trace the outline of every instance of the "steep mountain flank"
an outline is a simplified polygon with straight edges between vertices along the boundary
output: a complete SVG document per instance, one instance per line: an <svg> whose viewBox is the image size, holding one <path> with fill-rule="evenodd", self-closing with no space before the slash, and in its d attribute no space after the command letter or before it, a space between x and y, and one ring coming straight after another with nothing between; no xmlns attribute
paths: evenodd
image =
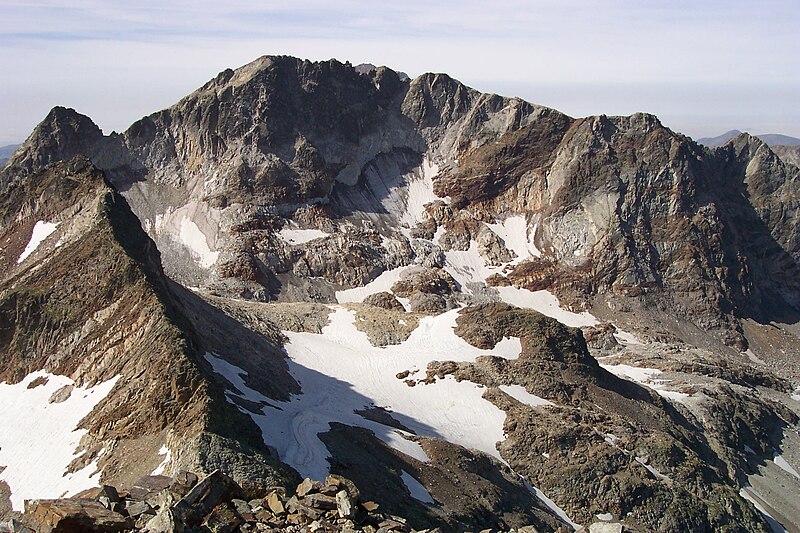
<svg viewBox="0 0 800 533"><path fill-rule="evenodd" d="M167 453L163 468L173 471L191 466L206 472L223 465L243 481L257 476L278 483L293 482L295 474L270 456L256 426L228 402L202 357L203 351L236 348L237 329L228 328L214 338L197 332L213 309L166 279L161 269L158 251L122 198L87 159L78 157L31 172L11 164L3 174L0 213L0 253L3 275L0 286L0 378L10 387L18 387L16 412L21 424L56 408L24 402L49 382L68 381L48 402L52 405L79 401L79 391L104 386L104 395L91 404L78 428L67 428L66 435L51 435L57 440L71 435L81 441L77 449L69 449L69 442L52 442L54 448L67 447L68 464L53 465L96 478L95 470L105 479L131 481L156 469ZM246 367L266 377L250 384L279 399L297 388L287 372L278 343L258 335ZM20 510L21 498L35 496L18 477L29 478L37 467L12 453L24 436L6 426L1 448L13 456L0 456L10 487L15 510ZM51 234L37 241L37 227L50 224ZM85 489L78 480L67 492ZM30 382L33 372L41 377ZM62 476L56 470L47 475ZM247 357L247 350L236 356Z"/></svg>

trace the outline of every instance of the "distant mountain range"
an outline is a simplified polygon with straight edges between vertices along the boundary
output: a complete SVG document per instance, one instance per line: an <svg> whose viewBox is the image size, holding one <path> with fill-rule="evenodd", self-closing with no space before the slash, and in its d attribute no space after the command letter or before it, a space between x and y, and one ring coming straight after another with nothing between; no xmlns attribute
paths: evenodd
<svg viewBox="0 0 800 533"><path fill-rule="evenodd" d="M13 144L1 147L0 148L0 166L4 165L5 163L10 157L20 144Z"/></svg>
<svg viewBox="0 0 800 533"><path fill-rule="evenodd" d="M754 136L757 137L769 146L800 146L800 139L780 134L763 134ZM730 140L743 133L738 130L731 130L723 134L715 137L706 137L697 139L697 142L709 147L718 147L724 145Z"/></svg>

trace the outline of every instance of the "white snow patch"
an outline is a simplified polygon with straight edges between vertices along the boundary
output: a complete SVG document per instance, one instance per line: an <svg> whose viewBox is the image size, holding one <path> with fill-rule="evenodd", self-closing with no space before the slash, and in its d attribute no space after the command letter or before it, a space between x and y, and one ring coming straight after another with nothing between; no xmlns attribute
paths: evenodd
<svg viewBox="0 0 800 533"><path fill-rule="evenodd" d="M691 396L686 393L665 389L666 384L672 380L657 379L654 377L663 374L661 370L653 368L639 367L624 364L614 365L608 365L600 363L600 366L618 377L636 382L645 386L657 392L660 396L680 403L684 403Z"/></svg>
<svg viewBox="0 0 800 533"><path fill-rule="evenodd" d="M566 325L574 327L594 326L600 322L588 312L574 313L561 308L558 300L553 294L546 290L532 291L511 286L495 287L499 294L501 301L522 308L533 309ZM473 239L468 250L464 251L451 250L445 252L446 263L444 268L458 283L464 291L468 291L467 284L472 283L485 284L485 279L495 274L501 274L506 265L496 266L489 266L478 251L477 244Z"/></svg>
<svg viewBox="0 0 800 533"><path fill-rule="evenodd" d="M419 481L405 471L401 469L401 477L413 498L423 503L430 504L435 503L429 492L427 490Z"/></svg>
<svg viewBox="0 0 800 533"><path fill-rule="evenodd" d="M278 232L278 236L287 243L294 245L304 244L315 239L328 237L330 234L318 229L302 229L285 227Z"/></svg>
<svg viewBox="0 0 800 533"><path fill-rule="evenodd" d="M600 366L606 370L619 377L637 382L645 385L650 384L654 376L660 375L662 371L658 369L632 366L624 364L614 365L605 365L601 364Z"/></svg>
<svg viewBox="0 0 800 533"><path fill-rule="evenodd" d="M361 303L368 296L381 292L391 292L391 288L401 277L403 273L410 266L403 266L382 272L379 276L363 287L358 287L335 292L337 303Z"/></svg>
<svg viewBox="0 0 800 533"><path fill-rule="evenodd" d="M204 355L205 359L212 365L214 372L221 375L238 390L238 393L230 390L226 391L226 394L231 394L256 403L266 400L266 397L259 392L246 385L244 379L249 375L246 371L207 351ZM228 399L232 403L236 403Z"/></svg>
<svg viewBox="0 0 800 533"><path fill-rule="evenodd" d="M761 512L766 518L770 526L774 533L786 533L786 529L760 504L750 492L751 487L740 488L739 495L753 504L759 512Z"/></svg>
<svg viewBox="0 0 800 533"><path fill-rule="evenodd" d="M198 259L200 264L204 268L209 268L216 262L219 256L219 252L211 250L208 244L206 235L200 229L190 218L185 217L181 220L179 232L179 239L187 248L191 250ZM156 227L158 227L158 217L157 219Z"/></svg>
<svg viewBox="0 0 800 533"><path fill-rule="evenodd" d="M506 359L518 359L522 351L521 341L519 337L505 337L500 341L498 342L492 350L492 353Z"/></svg>
<svg viewBox="0 0 800 533"><path fill-rule="evenodd" d="M647 463L646 459L636 456L635 460L644 467L652 474L658 479L665 481L672 481L669 477L663 474L655 468Z"/></svg>
<svg viewBox="0 0 800 533"><path fill-rule="evenodd" d="M601 513L596 515L597 518L602 521L612 521L614 517L613 514L609 513Z"/></svg>
<svg viewBox="0 0 800 533"><path fill-rule="evenodd" d="M498 388L521 403L528 405L532 407L549 406L555 405L553 403L545 399L530 393L523 386L517 385L502 385Z"/></svg>
<svg viewBox="0 0 800 533"><path fill-rule="evenodd" d="M580 530L582 526L571 520L564 510L559 507L555 502L546 496L543 492L523 479L524 484L529 491L540 500L552 511L575 531Z"/></svg>
<svg viewBox="0 0 800 533"><path fill-rule="evenodd" d="M594 316L587 312L574 313L561 308L558 299L553 294L546 290L532 291L511 286L497 287L501 300L506 303L522 308L532 309L557 320L565 325L573 327L596 326L599 322Z"/></svg>
<svg viewBox="0 0 800 533"><path fill-rule="evenodd" d="M507 248L515 253L516 257L510 264L517 264L526 259L533 257L540 257L541 253L535 245L534 238L536 226L529 232L526 218L521 215L513 215L499 223L487 224L490 229L504 241Z"/></svg>
<svg viewBox="0 0 800 533"><path fill-rule="evenodd" d="M243 384L244 371L210 354L205 355L215 369L250 399L268 404L256 413L245 411L260 427L266 443L276 449L281 459L295 468L304 476L321 479L329 473L328 450L317 435L329 431L332 421L368 429L388 445L421 461L430 461L419 444L405 437L408 433L365 419L354 412L370 406L379 405L391 410L393 417L418 435L442 438L465 447L481 451L502 461L495 445L504 438L503 427L505 413L481 397L485 388L467 381L457 382L451 375L428 385L420 383L410 388L395 376L401 371L425 368L431 360L471 361L488 352L471 346L453 332L459 311L452 310L437 316L425 317L404 343L395 346L373 347L366 334L355 329L355 312L336 306L321 334L284 332L289 340L285 347L288 354L290 373L302 386L302 393L285 402L273 402L256 392L258 398L250 398L250 389ZM502 340L498 347L505 357L517 357L521 349L518 338ZM559 508L539 491L536 495L554 509ZM558 510L563 520L569 520L564 511Z"/></svg>
<svg viewBox="0 0 800 533"><path fill-rule="evenodd" d="M744 447L744 451L748 454L752 455L756 455L756 452L749 446L745 444Z"/></svg>
<svg viewBox="0 0 800 533"><path fill-rule="evenodd" d="M17 264L21 263L36 250L43 241L55 231L59 223L54 223L39 221L37 221L33 229L31 237L29 242L17 260Z"/></svg>
<svg viewBox="0 0 800 533"><path fill-rule="evenodd" d="M69 465L78 455L75 451L87 430L76 429L78 424L111 390L120 376L88 388L75 387L68 399L59 403L49 403L51 396L62 387L75 385L70 378L38 371L30 374L18 384L0 383L0 464L6 468L0 473L0 479L8 484L11 490L11 502L14 510L22 511L25 499L48 498L58 498L64 495L71 495L98 485L99 479L96 460L77 472L65 473ZM39 377L47 379L47 383L28 389L30 383Z"/></svg>
<svg viewBox="0 0 800 533"><path fill-rule="evenodd" d="M798 473L796 469L791 466L781 455L776 454L773 459L773 462L779 467L788 473L799 479L800 479L800 473Z"/></svg>
<svg viewBox="0 0 800 533"><path fill-rule="evenodd" d="M618 341L622 344L629 345L644 345L644 343L640 340L633 334L619 329L613 334L617 341Z"/></svg>
<svg viewBox="0 0 800 533"><path fill-rule="evenodd" d="M427 204L441 199L433 192L433 178L438 174L439 170L438 165L426 157L423 161L417 173L411 174L407 184L407 189L406 209L400 218L400 223L412 227L423 220L423 215Z"/></svg>
<svg viewBox="0 0 800 533"><path fill-rule="evenodd" d="M470 361L488 352L471 346L453 332L458 309L437 316L425 318L405 342L397 346L373 347L365 333L356 330L354 323L355 312L337 307L330 316L330 322L320 334L286 332L290 372L301 385L302 393L288 402L275 402L261 396L253 399L241 380L244 371L209 354L205 355L215 369L250 399L271 404L256 413L247 412L261 428L266 443L276 448L282 460L296 468L302 475L318 479L324 478L329 470L328 451L317 435L329 431L331 421L370 429L388 445L422 461L429 460L419 444L404 438L404 432L363 418L354 412L376 404L387 408L398 421L419 435L443 438L466 447L482 451L499 459L495 444L504 438L503 429L505 413L481 397L485 389L466 381L458 382L450 376L433 384L421 384L410 388L395 375L404 370L425 368L432 359ZM504 342L504 348L517 350L518 343L509 340Z"/></svg>
<svg viewBox="0 0 800 533"><path fill-rule="evenodd" d="M151 472L151 475L162 475L165 469L171 458L171 454L169 449L163 445L159 451L159 455L163 455L164 457L163 461L159 464L157 468Z"/></svg>

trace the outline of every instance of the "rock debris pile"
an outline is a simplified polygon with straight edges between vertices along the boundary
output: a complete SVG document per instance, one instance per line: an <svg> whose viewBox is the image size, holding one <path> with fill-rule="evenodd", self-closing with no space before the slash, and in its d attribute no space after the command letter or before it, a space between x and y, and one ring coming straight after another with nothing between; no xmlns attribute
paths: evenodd
<svg viewBox="0 0 800 533"><path fill-rule="evenodd" d="M339 475L329 475L323 482L305 478L291 495L284 487L244 488L218 469L200 480L196 474L184 471L173 477L154 475L141 478L127 491L107 485L82 492L70 498L26 501L24 514L18 518L0 523L0 532L29 533L111 533L135 531L152 533L173 532L210 532L221 533L274 531L317 532L361 531L371 533L407 532L416 531L408 525L405 518L384 513L376 502L361 500L360 491L352 481ZM515 530L529 533L537 531L531 526Z"/></svg>

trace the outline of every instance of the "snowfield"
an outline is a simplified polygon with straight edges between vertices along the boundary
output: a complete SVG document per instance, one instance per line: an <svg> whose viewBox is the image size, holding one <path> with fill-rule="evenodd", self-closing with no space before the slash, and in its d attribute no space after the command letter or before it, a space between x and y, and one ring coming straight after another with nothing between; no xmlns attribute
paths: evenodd
<svg viewBox="0 0 800 533"><path fill-rule="evenodd" d="M37 221L34 226L30 240L17 260L17 264L20 264L36 250L42 242L56 230L59 224L41 221Z"/></svg>
<svg viewBox="0 0 800 533"><path fill-rule="evenodd" d="M330 234L317 229L302 229L290 227L285 227L278 232L278 236L283 240L289 244L296 245L304 244L316 239L330 236Z"/></svg>
<svg viewBox="0 0 800 533"><path fill-rule="evenodd" d="M536 230L536 225L529 231L527 221L525 217L520 215L515 215L507 218L500 223L490 224L486 224L490 229L504 241L506 248L514 252L517 257L510 264L517 264L530 257L540 257L541 253L537 248L534 242L534 238Z"/></svg>
<svg viewBox="0 0 800 533"><path fill-rule="evenodd" d="M79 471L67 473L68 466L77 457L76 450L87 430L77 429L78 424L111 391L119 376L90 388L76 387L70 378L38 371L28 375L22 382L12 385L0 382L0 467L6 467L0 474L0 481L5 481L11 489L11 500L14 511L23 511L24 500L39 498L57 498L71 495L98 485L99 474L95 460ZM67 391L66 387L74 387L66 400L51 403L54 393ZM46 379L46 383L29 388L35 380L42 381Z"/></svg>
<svg viewBox="0 0 800 533"><path fill-rule="evenodd" d="M178 235L180 242L186 246L197 258L200 265L204 268L210 268L218 259L220 252L211 250L206 236L200 229L194 221L185 216L181 221Z"/></svg>
<svg viewBox="0 0 800 533"><path fill-rule="evenodd" d="M685 402L690 396L689 394L664 389L665 384L672 380L657 379L654 377L662 374L661 370L653 368L637 367L625 364L613 365L600 364L601 367L618 377L641 384L653 390L663 397L678 402Z"/></svg>
<svg viewBox="0 0 800 533"><path fill-rule="evenodd" d="M486 388L467 381L457 382L451 375L432 384L417 383L413 388L395 376L400 372L409 371L408 379L416 381L422 378L429 362L436 360L474 361L477 356L490 353L505 358L517 358L521 350L520 339L504 339L492 351L482 350L470 345L453 332L459 310L453 310L438 316L425 317L404 344L376 348L355 325L355 312L341 307L334 307L328 324L320 334L283 332L290 339L286 346L291 374L301 385L303 392L288 402L274 402L244 384L245 371L212 354L205 354L215 371L224 376L239 391L228 390L229 401L234 402L234 395L265 405L258 414L245 411L260 427L266 443L276 449L280 457L304 476L321 479L329 473L328 450L317 435L329 431L331 422L366 428L392 448L424 462L430 461L422 448L416 443L406 438L410 433L368 420L354 412L372 406L383 407L401 424L417 435L442 438L470 449L478 450L501 460L495 444L504 439L503 425L506 413L481 397ZM502 390L530 406L551 405L548 401L528 393L523 387L511 386ZM430 495L409 475L403 478L413 496L421 501L429 501Z"/></svg>

